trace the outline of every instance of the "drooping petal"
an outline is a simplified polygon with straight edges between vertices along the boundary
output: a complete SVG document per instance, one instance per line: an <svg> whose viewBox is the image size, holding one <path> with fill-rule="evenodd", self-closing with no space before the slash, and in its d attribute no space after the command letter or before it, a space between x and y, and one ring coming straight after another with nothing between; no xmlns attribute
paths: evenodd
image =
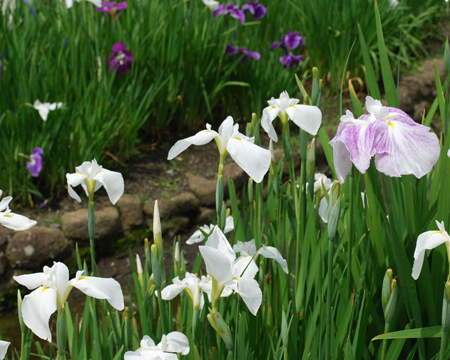
<svg viewBox="0 0 450 360"><path fill-rule="evenodd" d="M258 252L258 253L267 258L269 258L273 259L279 263L286 274L288 273L288 269L286 260L282 257L281 253L279 252L277 248L270 246L263 246Z"/></svg>
<svg viewBox="0 0 450 360"><path fill-rule="evenodd" d="M36 225L37 223L36 221L28 219L28 218L22 215L17 214L10 212L6 212L8 213L0 213L0 223L4 226L10 229L18 231L22 231L27 230Z"/></svg>
<svg viewBox="0 0 450 360"><path fill-rule="evenodd" d="M352 163L350 158L350 154L343 142L335 137L335 138L331 140L329 144L333 147L333 157L335 168L336 174L340 183L343 184L347 176L350 172L352 167Z"/></svg>
<svg viewBox="0 0 450 360"><path fill-rule="evenodd" d="M227 150L233 159L255 182L259 183L262 181L270 166L271 156L270 151L262 148L245 139L233 138L228 141Z"/></svg>
<svg viewBox="0 0 450 360"><path fill-rule="evenodd" d="M183 333L176 331L175 331L166 335L167 340L166 345L166 349L163 351L181 353L182 355L186 355L190 352L189 342L188 338Z"/></svg>
<svg viewBox="0 0 450 360"><path fill-rule="evenodd" d="M261 125L268 135L270 139L271 139L276 142L278 141L278 137L272 123L278 115L280 111L280 108L272 105L273 106L266 107L263 111L262 117L261 120ZM271 100L275 101L275 98L274 100L273 96Z"/></svg>
<svg viewBox="0 0 450 360"><path fill-rule="evenodd" d="M234 252L237 253L241 253L241 255L247 255L252 257L257 253L255 241L253 238L252 240L244 243L245 242L238 241L233 247Z"/></svg>
<svg viewBox="0 0 450 360"><path fill-rule="evenodd" d="M56 298L57 300L57 293L55 289L46 287L40 287L24 297L21 310L23 319L26 326L35 334L42 339L47 340L51 343L52 337L49 327L49 321L50 317L57 309Z"/></svg>
<svg viewBox="0 0 450 360"><path fill-rule="evenodd" d="M259 271L259 269L252 257L252 256L245 255L241 255L238 259L235 260L234 265L236 268L236 276L239 277L244 277L253 279L258 271Z"/></svg>
<svg viewBox="0 0 450 360"><path fill-rule="evenodd" d="M208 240L205 244L205 246L213 248L218 250L222 253L224 257L228 258L231 261L235 261L236 257L235 253L231 247L230 243L224 235L222 231L218 227L214 227L213 233L209 236Z"/></svg>
<svg viewBox="0 0 450 360"><path fill-rule="evenodd" d="M31 290L35 289L43 285L46 278L45 274L42 272L40 273L28 274L16 276L12 276L14 277L12 278L20 284L27 287L30 291Z"/></svg>
<svg viewBox="0 0 450 360"><path fill-rule="evenodd" d="M312 135L316 135L321 125L322 119L322 114L320 110L317 106L307 105L292 105L287 108L286 112L291 120L299 127L305 131Z"/></svg>
<svg viewBox="0 0 450 360"><path fill-rule="evenodd" d="M111 278L105 278L85 276L81 276L80 271L79 271L74 279L70 280L70 284L78 289L87 295L99 299L106 299L110 304L112 306L118 310L123 310L124 306L124 300L122 290L120 284L115 280Z"/></svg>
<svg viewBox="0 0 450 360"><path fill-rule="evenodd" d="M414 259L415 259L412 272L412 276L415 280L419 277L422 267L426 250L432 249L440 245L445 243L448 248L450 245L450 237L443 235L441 231L427 231L427 232L420 234L417 240L416 248L414 254Z"/></svg>
<svg viewBox="0 0 450 360"><path fill-rule="evenodd" d="M214 137L218 136L217 132L209 130L204 130L197 133L196 135L177 141L172 147L169 151L168 160L171 160L177 156L191 145L203 145L210 142Z"/></svg>
<svg viewBox="0 0 450 360"><path fill-rule="evenodd" d="M171 300L181 293L187 286L187 284L181 283L177 284L172 284L165 287L161 292L162 299L167 300Z"/></svg>
<svg viewBox="0 0 450 360"><path fill-rule="evenodd" d="M71 174L67 173L66 176L68 186L68 190L69 194L71 197L81 203L81 199L78 194L71 188L79 185L84 182L87 177L88 176L80 172L76 172L78 173L73 173Z"/></svg>
<svg viewBox="0 0 450 360"><path fill-rule="evenodd" d="M415 123L411 125L401 121L393 121L385 123L386 130L381 135L379 140L376 145L375 165L378 171L392 177L399 177L402 175L413 174L415 177L420 178L428 173L432 168L439 158L440 150L439 140L435 134L429 131L428 127Z"/></svg>
<svg viewBox="0 0 450 360"><path fill-rule="evenodd" d="M7 350L10 344L10 342L0 340L0 360L4 359L4 358L6 355Z"/></svg>
<svg viewBox="0 0 450 360"><path fill-rule="evenodd" d="M2 211L6 209L13 198L11 196L7 196L3 198L0 203L0 211ZM3 192L0 192L0 197L2 193Z"/></svg>
<svg viewBox="0 0 450 360"><path fill-rule="evenodd" d="M107 192L109 198L112 204L114 205L124 193L124 182L122 174L118 172L112 171L106 169L102 169L92 177L93 179L102 184L105 188Z"/></svg>
<svg viewBox="0 0 450 360"><path fill-rule="evenodd" d="M227 283L226 286L232 286L235 292L239 294L245 303L252 314L256 316L258 310L262 302L262 294L261 290L257 281L251 278L240 278L238 279L234 279L234 285L231 285L231 283Z"/></svg>

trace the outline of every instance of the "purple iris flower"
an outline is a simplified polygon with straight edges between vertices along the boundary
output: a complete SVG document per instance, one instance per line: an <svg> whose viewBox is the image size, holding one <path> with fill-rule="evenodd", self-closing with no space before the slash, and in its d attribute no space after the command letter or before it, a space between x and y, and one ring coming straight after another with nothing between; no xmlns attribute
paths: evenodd
<svg viewBox="0 0 450 360"><path fill-rule="evenodd" d="M35 147L32 153L29 157L30 161L28 162L27 163L27 167L30 173L33 177L38 177L42 169L42 159L41 154L43 156L44 152L40 147Z"/></svg>
<svg viewBox="0 0 450 360"><path fill-rule="evenodd" d="M246 48L241 48L232 46L231 44L227 44L225 52L228 55L244 55L241 61L242 63L248 60L249 57L251 57L255 59L255 60L259 60L260 59L260 55L258 52L254 52L250 51Z"/></svg>
<svg viewBox="0 0 450 360"><path fill-rule="evenodd" d="M258 20L264 17L267 11L267 9L261 4L259 4L259 1L249 1L248 3L242 6L242 11L244 11L248 10L252 14L254 19Z"/></svg>
<svg viewBox="0 0 450 360"><path fill-rule="evenodd" d="M279 58L280 62L287 68L288 68L292 65L296 65L298 68L300 64L304 59L301 55L294 55L290 52L288 52L286 56L282 57Z"/></svg>
<svg viewBox="0 0 450 360"><path fill-rule="evenodd" d="M29 9L31 14L34 18L36 15L36 13L30 4Z"/></svg>
<svg viewBox="0 0 450 360"><path fill-rule="evenodd" d="M117 71L117 75L121 75L131 70L131 64L133 59L133 55L131 51L127 51L125 44L121 43L115 43L112 48L113 53L108 57L108 61L110 65L110 69L112 72L115 68Z"/></svg>
<svg viewBox="0 0 450 360"><path fill-rule="evenodd" d="M353 163L362 174L369 168L371 159L374 155L377 170L391 177L398 177L402 175L413 174L417 179L427 174L438 160L440 152L439 140L435 134L430 132L430 128L416 123L403 111L395 108L383 106L379 100L375 100L369 96L366 99L366 108L369 113L355 119L349 110L343 115L335 137L329 142L333 149L334 164L339 181L343 183L351 169Z"/></svg>
<svg viewBox="0 0 450 360"><path fill-rule="evenodd" d="M299 32L292 32L288 29L288 33L284 35L283 36L280 42L276 41L271 44L270 50L272 50L276 48L277 47L281 47L287 51L287 49L291 49L292 50L298 47L299 46L304 45L305 42L303 38L301 37Z"/></svg>
<svg viewBox="0 0 450 360"><path fill-rule="evenodd" d="M63 47L66 47L67 45L68 38L66 35L63 43Z"/></svg>
<svg viewBox="0 0 450 360"><path fill-rule="evenodd" d="M215 18L219 15L223 15L230 14L230 16L234 18L239 20L243 25L245 22L245 13L241 10L240 10L238 5L234 5L232 4L234 3L230 2L228 4L224 3L220 5L219 6L213 13L213 18Z"/></svg>
<svg viewBox="0 0 450 360"><path fill-rule="evenodd" d="M118 16L120 15L120 11L125 10L127 7L127 2L125 1L119 3L106 1L102 1L101 6L102 7L96 7L94 10L98 12L102 12L107 13Z"/></svg>

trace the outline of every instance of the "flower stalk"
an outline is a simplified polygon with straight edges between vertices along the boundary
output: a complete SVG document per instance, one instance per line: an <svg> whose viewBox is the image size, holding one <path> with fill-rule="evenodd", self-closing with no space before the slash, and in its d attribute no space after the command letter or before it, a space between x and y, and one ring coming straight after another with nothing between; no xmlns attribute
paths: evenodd
<svg viewBox="0 0 450 360"><path fill-rule="evenodd" d="M444 290L443 300L442 319L442 329L441 342L439 360L445 360L446 351L448 346L450 327L450 280L448 280L445 285Z"/></svg>

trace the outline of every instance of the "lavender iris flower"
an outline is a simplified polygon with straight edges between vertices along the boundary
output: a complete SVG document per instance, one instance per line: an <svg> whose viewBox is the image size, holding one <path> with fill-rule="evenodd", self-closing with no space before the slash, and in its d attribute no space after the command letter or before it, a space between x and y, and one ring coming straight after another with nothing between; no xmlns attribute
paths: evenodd
<svg viewBox="0 0 450 360"><path fill-rule="evenodd" d="M120 15L120 11L125 10L127 7L127 2L125 1L119 3L106 1L102 1L101 6L102 7L96 7L94 10L98 12L102 12L107 13L118 16Z"/></svg>
<svg viewBox="0 0 450 360"><path fill-rule="evenodd" d="M296 67L299 67L300 63L305 59L300 55L294 55L290 52L288 52L286 56L282 57L279 58L280 62L287 68L288 68L292 65L296 65Z"/></svg>
<svg viewBox="0 0 450 360"><path fill-rule="evenodd" d="M108 57L108 61L110 65L110 69L112 72L115 68L117 71L117 75L121 75L131 70L131 64L133 59L133 55L131 51L127 51L125 44L121 43L115 43L112 48L113 53Z"/></svg>
<svg viewBox="0 0 450 360"><path fill-rule="evenodd" d="M249 57L251 57L255 59L255 60L259 60L260 59L260 55L258 52L254 52L250 51L246 48L241 48L232 46L231 44L227 44L225 52L228 55L244 55L241 61L242 63L248 60Z"/></svg>
<svg viewBox="0 0 450 360"><path fill-rule="evenodd" d="M242 6L242 11L246 11L247 10L252 14L254 19L258 20L264 17L267 11L267 9L261 4L259 4L259 1L251 1Z"/></svg>
<svg viewBox="0 0 450 360"><path fill-rule="evenodd" d="M375 165L377 170L391 177L398 177L402 175L413 174L417 179L427 174L438 160L440 151L439 141L436 135L430 132L428 127L415 123L404 111L394 108L382 106L381 102L368 96L366 100L366 108L369 113L355 119L349 110L341 118L341 123L338 128L336 136L329 142L333 148L334 164L339 181L343 183L353 164L362 174L369 168L371 158L375 155Z"/></svg>
<svg viewBox="0 0 450 360"><path fill-rule="evenodd" d="M239 9L239 5L234 5L232 4L234 3L230 2L228 4L224 3L220 5L219 6L213 13L213 18L215 18L219 15L223 15L230 14L230 16L234 18L239 20L243 25L245 22L245 15L243 11Z"/></svg>
<svg viewBox="0 0 450 360"><path fill-rule="evenodd" d="M44 151L39 147L35 147L32 153L29 157L30 162L27 162L27 167L30 173L33 177L38 177L42 168L42 159L41 155L43 155Z"/></svg>
<svg viewBox="0 0 450 360"><path fill-rule="evenodd" d="M288 33L284 35L283 36L280 42L274 41L269 49L272 50L276 48L277 47L281 47L287 51L287 49L289 49L293 50L299 46L303 46L305 42L303 38L301 37L299 32L292 32L288 29Z"/></svg>
<svg viewBox="0 0 450 360"><path fill-rule="evenodd" d="M36 15L36 13L30 4L29 9L31 14L34 18Z"/></svg>

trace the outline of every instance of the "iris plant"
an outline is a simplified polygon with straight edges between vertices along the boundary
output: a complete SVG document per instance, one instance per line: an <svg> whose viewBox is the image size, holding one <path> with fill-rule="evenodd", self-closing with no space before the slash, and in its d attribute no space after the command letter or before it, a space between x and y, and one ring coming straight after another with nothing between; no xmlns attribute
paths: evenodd
<svg viewBox="0 0 450 360"><path fill-rule="evenodd" d="M57 108L58 108L62 107L63 103L59 102L60 103L42 103L37 99L33 105L36 110L38 110L39 114L44 121L46 121L50 110L51 112Z"/></svg>
<svg viewBox="0 0 450 360"><path fill-rule="evenodd" d="M209 7L211 11L213 11L217 10L219 6L219 2L215 0L202 0L205 5Z"/></svg>
<svg viewBox="0 0 450 360"><path fill-rule="evenodd" d="M31 161L27 162L27 167L30 173L33 177L38 177L42 169L42 156L45 152L39 147L35 147L31 155L27 158Z"/></svg>
<svg viewBox="0 0 450 360"><path fill-rule="evenodd" d="M261 120L261 125L268 134L271 139L276 142L279 140L272 123L278 115L279 116L284 130L288 125L288 119L292 120L295 124L308 133L312 135L316 135L321 125L322 113L318 107L309 105L298 105L299 99L290 98L286 90L280 94L280 99L272 99L268 101L269 106L264 109Z"/></svg>
<svg viewBox="0 0 450 360"><path fill-rule="evenodd" d="M251 57L255 59L255 60L259 60L260 59L260 55L258 52L254 52L250 51L246 48L242 47L242 48L237 47L233 47L231 44L227 44L225 52L228 55L244 55L241 61L242 63L248 60L249 57Z"/></svg>
<svg viewBox="0 0 450 360"><path fill-rule="evenodd" d="M43 272L23 275L13 277L18 283L25 286L30 290L35 290L24 297L21 310L25 325L33 331L38 337L51 342L52 336L49 326L49 321L50 317L57 309L59 314L63 308L64 310L66 300L73 287L78 289L87 295L99 299L106 299L112 306L118 310L123 310L124 306L124 301L122 291L119 283L115 280L111 278L103 278L87 276L83 276L83 271L77 271L76 277L69 281L69 270L66 265L60 262L55 262L52 268L45 266Z"/></svg>
<svg viewBox="0 0 450 360"><path fill-rule="evenodd" d="M190 245L203 242L205 240L205 236L204 234L210 235L213 231L216 225L211 224L209 225L206 224L202 226L201 225L200 229L196 230L186 242L186 244ZM224 231L223 229L224 234L231 232L234 228L234 221L232 216L227 216L225 226Z"/></svg>
<svg viewBox="0 0 450 360"><path fill-rule="evenodd" d="M112 204L115 204L122 195L124 191L124 183L122 175L118 172L108 170L97 164L97 162L94 158L91 162L83 162L83 164L75 169L77 173L66 174L69 195L74 199L81 203L81 199L78 194L71 188L81 184L87 196L91 199L96 191L103 186L104 186Z"/></svg>
<svg viewBox="0 0 450 360"><path fill-rule="evenodd" d="M113 16L116 15L117 18L120 14L120 11L125 10L127 7L127 2L125 1L117 3L115 2L106 1L102 1L101 6L102 7L97 7L93 10L100 12L108 13Z"/></svg>
<svg viewBox="0 0 450 360"><path fill-rule="evenodd" d="M228 4L224 3L218 6L218 7L213 13L213 17L215 18L220 15L224 15L228 14L232 17L239 20L243 25L245 22L245 13L241 10L240 10L238 5L234 5L232 4L234 3L230 2Z"/></svg>
<svg viewBox="0 0 450 360"><path fill-rule="evenodd" d="M131 70L131 64L133 59L133 55L131 51L127 51L126 45L122 43L115 43L112 48L113 54L109 55L108 60L112 72L115 68L117 75L121 75Z"/></svg>
<svg viewBox="0 0 450 360"><path fill-rule="evenodd" d="M259 1L250 1L248 2L242 6L242 11L248 11L252 14L254 19L258 20L264 17L267 11L267 9L261 4L259 4Z"/></svg>
<svg viewBox="0 0 450 360"><path fill-rule="evenodd" d="M100 7L101 5L101 0L86 0L94 4L95 6ZM65 0L67 9L68 8L71 8L73 5L73 1L75 0ZM74 1L80 2L80 0L76 0Z"/></svg>
<svg viewBox="0 0 450 360"><path fill-rule="evenodd" d="M287 69L293 65L294 65L297 67L299 67L300 63L305 59L300 55L294 55L290 52L288 52L285 57L280 57L279 60Z"/></svg>
<svg viewBox="0 0 450 360"><path fill-rule="evenodd" d="M229 115L221 124L218 132L211 130L211 124L206 124L207 129L199 132L195 135L178 141L175 144L170 150L168 156L168 160L172 160L191 145L203 145L210 142L213 138L215 140L221 157L221 163L223 166L223 162L228 153L243 170L257 183L261 182L270 165L271 158L270 151L262 148L254 144L254 137L250 138L240 133L238 124L233 124L233 118Z"/></svg>
<svg viewBox="0 0 450 360"><path fill-rule="evenodd" d="M397 177L408 174L412 174L419 179L429 172L438 159L440 151L439 141L436 135L430 132L430 128L416 123L403 111L395 108L383 106L380 101L368 96L366 100L366 108L369 113L355 119L352 113L347 110L346 115L343 115L335 137L329 143L334 149L333 154L336 171L339 180L342 184L350 171L353 163L362 174L369 168L371 158L375 155L375 165L378 170L388 176Z"/></svg>
<svg viewBox="0 0 450 360"><path fill-rule="evenodd" d="M162 336L161 342L156 346L155 343L149 336L145 335L140 343L141 347L135 351L127 351L124 356L124 360L137 360L141 359L154 360L177 360L178 358L175 353L180 353L183 355L187 355L190 350L188 337L180 332L175 331Z"/></svg>
<svg viewBox="0 0 450 360"><path fill-rule="evenodd" d="M303 38L301 37L299 32L293 32L289 30L288 29L288 33L282 36L282 38L280 42L276 41L271 44L270 50L274 50L276 47L280 47L286 50L287 52L287 49L293 50L299 46L302 46L305 42Z"/></svg>
<svg viewBox="0 0 450 360"><path fill-rule="evenodd" d="M9 203L12 199L12 196L7 196L0 201L0 224L10 229L20 231L27 230L37 224L37 221L31 220L24 216L13 213L11 211L9 208ZM0 198L3 192L0 189Z"/></svg>

